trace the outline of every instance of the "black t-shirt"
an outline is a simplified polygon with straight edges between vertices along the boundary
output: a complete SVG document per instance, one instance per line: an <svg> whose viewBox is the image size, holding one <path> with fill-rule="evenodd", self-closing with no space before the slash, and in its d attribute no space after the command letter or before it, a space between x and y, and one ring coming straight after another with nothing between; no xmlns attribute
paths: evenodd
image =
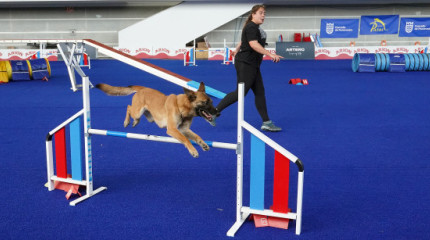
<svg viewBox="0 0 430 240"><path fill-rule="evenodd" d="M258 27L260 26L254 23L254 22L250 21L244 28L242 32L241 41L240 51L236 54L235 61L241 61L258 67L262 63L263 55L253 50L249 43L251 41L257 40L260 44L264 47L266 43L266 34L263 30Z"/></svg>

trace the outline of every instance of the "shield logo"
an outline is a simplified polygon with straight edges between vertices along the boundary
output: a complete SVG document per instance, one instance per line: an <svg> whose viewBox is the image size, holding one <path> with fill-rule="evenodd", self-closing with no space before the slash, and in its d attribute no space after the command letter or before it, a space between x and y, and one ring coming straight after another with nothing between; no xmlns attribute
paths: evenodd
<svg viewBox="0 0 430 240"><path fill-rule="evenodd" d="M406 22L405 29L406 33L410 33L414 30L413 29L414 22Z"/></svg>
<svg viewBox="0 0 430 240"><path fill-rule="evenodd" d="M326 23L326 33L328 34L332 34L334 30L334 23Z"/></svg>

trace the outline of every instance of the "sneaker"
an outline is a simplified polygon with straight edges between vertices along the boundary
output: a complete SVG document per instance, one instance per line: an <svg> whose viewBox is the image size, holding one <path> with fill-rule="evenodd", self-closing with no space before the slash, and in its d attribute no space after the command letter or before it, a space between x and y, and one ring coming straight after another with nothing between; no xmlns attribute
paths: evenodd
<svg viewBox="0 0 430 240"><path fill-rule="evenodd" d="M263 122L263 125L261 126L261 130L265 131L278 132L282 130L283 129L275 125L274 124L270 119L269 121Z"/></svg>

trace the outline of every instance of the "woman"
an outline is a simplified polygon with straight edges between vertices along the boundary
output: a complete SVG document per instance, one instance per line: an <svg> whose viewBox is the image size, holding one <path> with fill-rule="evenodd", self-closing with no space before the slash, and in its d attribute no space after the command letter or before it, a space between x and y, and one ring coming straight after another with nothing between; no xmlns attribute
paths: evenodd
<svg viewBox="0 0 430 240"><path fill-rule="evenodd" d="M273 62L279 62L282 57L271 53L264 48L266 44L266 34L259 26L264 23L265 13L265 5L254 5L242 31L241 40L237 46L233 56L235 55L235 66L237 74L237 83L245 83L245 96L249 90L252 89L255 95L255 105L263 121L263 125L261 126L261 130L274 132L281 131L280 127L274 125L268 116L266 102L264 85L260 70L260 65L264 55L269 56ZM218 113L217 116L219 116L222 110L234 103L238 101L238 88L234 91L226 95L217 106Z"/></svg>

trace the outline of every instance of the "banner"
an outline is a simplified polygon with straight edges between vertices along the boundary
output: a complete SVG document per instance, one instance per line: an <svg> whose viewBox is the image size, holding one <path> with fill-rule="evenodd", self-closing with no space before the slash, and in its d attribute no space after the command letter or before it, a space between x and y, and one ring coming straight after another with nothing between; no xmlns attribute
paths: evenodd
<svg viewBox="0 0 430 240"><path fill-rule="evenodd" d="M358 36L358 30L359 20L357 19L321 19L320 37L323 38L357 38Z"/></svg>
<svg viewBox="0 0 430 240"><path fill-rule="evenodd" d="M401 18L400 23L400 28L399 37L430 37L430 18Z"/></svg>
<svg viewBox="0 0 430 240"><path fill-rule="evenodd" d="M283 59L314 59L315 57L315 47L313 42L276 42L276 54L277 54L281 56L285 58Z"/></svg>
<svg viewBox="0 0 430 240"><path fill-rule="evenodd" d="M360 34L363 35L375 35L392 34L396 34L398 33L399 23L399 15L380 15L378 16L361 16L360 30Z"/></svg>

